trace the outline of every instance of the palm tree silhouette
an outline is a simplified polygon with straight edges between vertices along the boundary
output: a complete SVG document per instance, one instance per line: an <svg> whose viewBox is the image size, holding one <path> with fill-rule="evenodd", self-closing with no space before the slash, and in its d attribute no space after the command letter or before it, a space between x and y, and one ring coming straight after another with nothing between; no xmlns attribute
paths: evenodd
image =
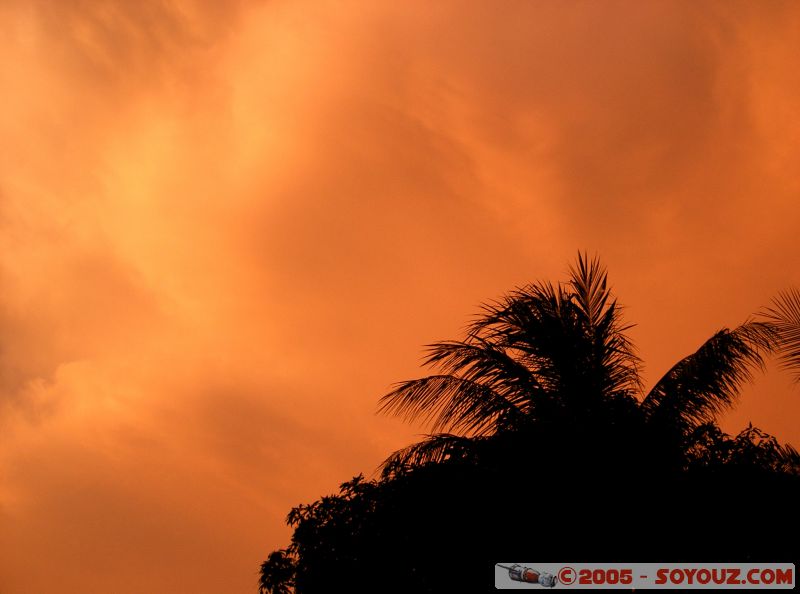
<svg viewBox="0 0 800 594"><path fill-rule="evenodd" d="M642 390L641 362L626 332L630 327L623 322L619 305L608 286L606 271L598 259L579 254L567 284L536 283L520 288L499 301L483 306L481 314L468 328L464 340L439 342L431 345L425 363L439 373L401 383L381 400L380 411L431 424L432 434L420 442L393 453L383 464L386 475L415 466L472 456L490 436L558 428L589 432L596 444L597 431L634 422L664 453L671 444L674 463L680 465L701 427L715 423L719 414L735 404L742 385L753 378L753 372L763 368L765 355L780 352L786 365L800 371L800 299L797 292L782 293L771 309L733 329L721 329L695 352L676 363L645 395Z"/></svg>

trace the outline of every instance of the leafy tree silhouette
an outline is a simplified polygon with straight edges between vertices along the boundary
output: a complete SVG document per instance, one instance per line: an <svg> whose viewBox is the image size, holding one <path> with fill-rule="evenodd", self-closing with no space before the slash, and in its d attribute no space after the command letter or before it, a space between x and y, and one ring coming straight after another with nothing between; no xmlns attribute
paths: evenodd
<svg viewBox="0 0 800 594"><path fill-rule="evenodd" d="M502 557L544 561L796 560L798 548L785 534L796 534L795 506L800 489L800 454L751 425L734 438L717 427L718 415L736 404L741 388L772 354L800 380L800 293L782 292L767 309L733 329L721 329L692 354L681 360L644 395L640 373L641 365L600 261L580 254L566 284L532 283L485 307L460 340L430 344L426 363L435 374L402 383L381 399L380 411L429 424L433 432L420 442L393 453L383 464L379 478L367 481L361 476L341 485L340 493L293 509L287 521L295 530L289 548L274 552L261 567L260 592L314 592L326 589L410 591L475 590L474 572Z"/></svg>

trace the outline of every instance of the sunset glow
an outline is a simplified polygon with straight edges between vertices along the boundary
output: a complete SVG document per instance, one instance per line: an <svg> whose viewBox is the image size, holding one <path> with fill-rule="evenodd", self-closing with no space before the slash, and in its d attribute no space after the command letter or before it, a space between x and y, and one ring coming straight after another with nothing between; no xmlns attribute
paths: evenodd
<svg viewBox="0 0 800 594"><path fill-rule="evenodd" d="M37 1L7 0L0 5L0 405L0 593L87 593L254 592L259 562L290 537L283 520L291 506L320 497L360 471L368 475L391 452L427 429L375 414L377 401L396 381L417 377L423 344L457 336L479 304L528 281L561 278L578 249L601 255L653 381L720 327L738 325L785 287L800 286L800 68L800 4L789 2L507 2L393 2ZM774 369L754 383L722 426L736 432L749 422L800 447L800 388Z"/></svg>

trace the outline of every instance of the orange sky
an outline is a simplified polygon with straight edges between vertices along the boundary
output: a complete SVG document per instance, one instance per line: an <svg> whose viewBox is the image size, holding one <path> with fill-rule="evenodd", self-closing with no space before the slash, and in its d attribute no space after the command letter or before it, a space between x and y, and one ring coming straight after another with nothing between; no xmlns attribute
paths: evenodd
<svg viewBox="0 0 800 594"><path fill-rule="evenodd" d="M721 326L738 324L784 287L800 284L797 231L800 220L800 5L792 2L512 2L298 2L7 0L0 4L0 577L2 594L60 591L68 594L253 593L259 561L289 538L283 519L292 505L317 498L360 471L370 472L389 453L425 429L374 416L377 398L394 382L416 376L423 343L456 337L477 304L529 280L561 278L579 248L603 256L646 363L649 383ZM749 421L800 446L800 389L774 372L754 385L725 426L734 431Z"/></svg>

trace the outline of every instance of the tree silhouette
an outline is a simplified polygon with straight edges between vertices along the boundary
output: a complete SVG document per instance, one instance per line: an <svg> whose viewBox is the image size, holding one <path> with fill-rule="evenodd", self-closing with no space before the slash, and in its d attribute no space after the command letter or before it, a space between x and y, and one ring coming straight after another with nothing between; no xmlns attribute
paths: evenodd
<svg viewBox="0 0 800 594"><path fill-rule="evenodd" d="M380 411L428 424L433 432L422 441L395 452L384 462L380 478L366 482L362 476L342 485L340 493L291 511L288 522L295 530L290 547L272 554L262 567L261 592L281 592L290 586L304 593L347 583L350 591L370 588L380 581L384 590L435 591L476 585L466 576L458 580L440 570L445 558L484 564L507 550L511 557L530 551L561 561L610 555L609 561L688 559L796 559L797 545L785 545L775 532L800 495L800 458L796 450L751 426L732 438L716 425L719 414L736 404L741 389L773 354L800 379L800 295L796 290L780 294L769 307L734 329L721 329L693 353L679 361L645 395L640 374L641 365L600 261L580 254L566 284L532 283L483 308L461 340L430 344L425 364L436 373L399 384L380 401ZM532 534L547 535L546 544L532 549ZM380 570L392 563L392 580L388 586ZM530 517L513 515L514 510L534 512ZM658 530L644 518L658 518Z"/></svg>

